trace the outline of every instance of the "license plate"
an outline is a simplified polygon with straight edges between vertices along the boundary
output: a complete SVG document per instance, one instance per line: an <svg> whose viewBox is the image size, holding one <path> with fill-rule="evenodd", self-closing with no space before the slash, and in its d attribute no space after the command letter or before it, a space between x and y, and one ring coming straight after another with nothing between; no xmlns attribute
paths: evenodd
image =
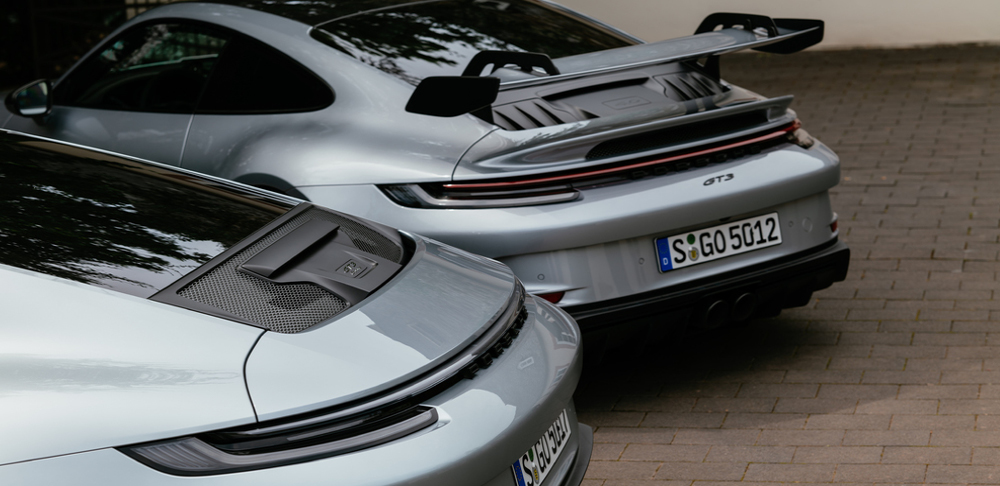
<svg viewBox="0 0 1000 486"><path fill-rule="evenodd" d="M655 239L655 245L661 273L662 272L708 262L781 244L782 241L778 213L769 214L663 238Z"/></svg>
<svg viewBox="0 0 1000 486"><path fill-rule="evenodd" d="M566 446L572 433L567 414L564 409L556 420L535 444L524 453L512 466L517 486L538 486L542 484Z"/></svg>

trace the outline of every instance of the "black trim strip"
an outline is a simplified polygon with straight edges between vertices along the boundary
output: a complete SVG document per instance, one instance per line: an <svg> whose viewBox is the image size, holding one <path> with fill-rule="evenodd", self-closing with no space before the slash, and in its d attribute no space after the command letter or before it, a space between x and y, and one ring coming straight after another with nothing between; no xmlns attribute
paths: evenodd
<svg viewBox="0 0 1000 486"><path fill-rule="evenodd" d="M204 476L239 472L299 463L344 454L390 442L414 433L437 423L439 417L435 408L427 408L420 413L395 424L343 439L324 442L300 448L252 454L231 454L218 449L198 438L193 437L118 449L123 453L143 464L165 473L180 476Z"/></svg>

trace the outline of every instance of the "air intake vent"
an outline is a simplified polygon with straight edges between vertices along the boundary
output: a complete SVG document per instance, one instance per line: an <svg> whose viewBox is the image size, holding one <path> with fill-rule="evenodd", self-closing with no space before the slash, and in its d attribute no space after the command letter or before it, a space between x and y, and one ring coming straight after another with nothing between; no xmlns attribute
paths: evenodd
<svg viewBox="0 0 1000 486"><path fill-rule="evenodd" d="M578 116L558 108L540 98L535 98L493 107L494 123L507 130L516 131L564 124L582 120Z"/></svg>
<svg viewBox="0 0 1000 486"><path fill-rule="evenodd" d="M754 127L769 122L764 111L758 111L731 116L726 118L682 125L602 142L589 151L586 158L592 160L636 153L662 148L686 142L691 142L722 135Z"/></svg>
<svg viewBox="0 0 1000 486"><path fill-rule="evenodd" d="M337 214L313 207L298 214L246 247L240 250L192 281L183 285L175 295L208 307L199 309L212 313L211 309L217 309L263 328L280 333L296 333L333 317L347 309L350 304L342 298L316 285L305 283L277 284L239 271L240 266L276 241L312 219L329 221L339 225L356 247L364 252L398 263L402 261L403 251L401 246L372 228ZM174 285L163 291L169 294ZM159 301L171 298L167 295Z"/></svg>
<svg viewBox="0 0 1000 486"><path fill-rule="evenodd" d="M725 92L729 89L718 82L708 77L696 72L688 72L686 73L678 73L656 77L655 79L665 87L665 94L670 98L676 101L687 101L717 95Z"/></svg>

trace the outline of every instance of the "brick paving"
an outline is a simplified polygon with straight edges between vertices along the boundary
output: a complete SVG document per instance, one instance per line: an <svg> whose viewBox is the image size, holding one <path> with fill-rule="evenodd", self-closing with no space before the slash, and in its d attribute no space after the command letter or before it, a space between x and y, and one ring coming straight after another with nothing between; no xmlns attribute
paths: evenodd
<svg viewBox="0 0 1000 486"><path fill-rule="evenodd" d="M964 46L909 50L810 52L789 56L756 54L723 58L723 75L730 81L770 96L795 94L794 106L808 130L836 150L842 158L842 183L831 192L843 239L851 246L853 259L847 280L816 294L809 306L785 311L779 318L754 321L743 327L685 339L672 351L651 351L638 360L613 366L583 382L577 396L581 420L595 427L595 447L585 486L723 486L737 483L940 484L1000 484L1000 298L996 298L1000 223L1000 47Z"/></svg>

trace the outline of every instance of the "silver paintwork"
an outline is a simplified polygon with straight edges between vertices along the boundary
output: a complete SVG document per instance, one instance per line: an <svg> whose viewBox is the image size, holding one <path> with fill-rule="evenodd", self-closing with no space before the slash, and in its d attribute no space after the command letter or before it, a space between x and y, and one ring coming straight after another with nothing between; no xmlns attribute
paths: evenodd
<svg viewBox="0 0 1000 486"><path fill-rule="evenodd" d="M523 274L534 273L535 277L523 283L527 291L537 293L566 292L560 303L569 306L617 298L668 287L681 286L689 282L790 256L803 248L812 248L827 242L837 234L830 231L830 208L828 195L824 192L787 203L732 215L733 221L776 211L780 216L783 244L750 252L739 258L731 257L661 273L658 268L654 239L703 228L701 223L664 232L577 248L513 256L501 260L515 271ZM586 285L595 281L597 285Z"/></svg>
<svg viewBox="0 0 1000 486"><path fill-rule="evenodd" d="M375 392L457 353L505 309L516 283L512 273L500 263L408 234L414 245L414 255L398 276L353 309L294 339L282 339L260 329L105 289L0 265L0 338L0 485L89 485L252 484L509 486L513 480L510 465L546 431L564 409L574 427L578 425L572 398L581 371L580 332L571 316L546 302L526 296L527 320L518 337L486 368L425 401L440 417L435 425L398 440L348 454L298 464L241 473L199 477L180 477L161 473L126 456L114 447L214 431L361 397L355 391ZM551 474L551 484L577 486L590 457L577 457L580 441L588 437L580 430L575 432ZM345 373L354 389L334 386ZM297 386L278 384L282 378Z"/></svg>
<svg viewBox="0 0 1000 486"><path fill-rule="evenodd" d="M488 209L410 209L391 202L374 184L437 182L529 174L596 163L584 159L587 148L603 140L719 115L717 109L686 115L680 105L510 133L470 115L447 118L415 115L402 110L414 87L309 38L307 25L248 9L218 5L184 3L152 9L121 28L156 18L188 18L220 25L255 37L281 50L323 78L336 93L336 102L322 111L289 115L194 115L180 162L183 167L251 184L272 187L342 211L429 236L474 252L508 261L532 292L558 287L575 289L569 302L584 304L608 295L625 295L633 289L666 287L680 282L677 275L648 276L642 284L622 284L645 272L635 258L623 259L614 248L633 245L633 241L715 223L720 219L795 203L796 210L819 222L833 219L826 191L839 182L838 157L820 144L806 151L792 145L767 154L674 175L641 180L619 186L585 190L579 200L551 205ZM554 60L565 71L618 70L621 64L640 65L665 57L693 55L710 50L742 49L734 44L754 37L752 33L728 29L715 33ZM736 87L715 103L746 110L755 102L772 106L770 118L774 125L794 119L789 97L768 100ZM707 275L714 269L742 267L771 254L753 252L695 268ZM735 172L741 182L705 190L697 180L719 171ZM795 253L833 235L806 240L788 240L776 252ZM50 133L32 120L20 118L8 123L30 133ZM569 269L596 259L617 263L600 272ZM176 165L176 156L165 156L155 160ZM522 84L544 84L552 80L543 79ZM58 125L51 115L44 123ZM557 285L547 276L555 272Z"/></svg>
<svg viewBox="0 0 1000 486"><path fill-rule="evenodd" d="M422 227L426 236L443 241L451 241L459 247L476 247L478 253L502 260L517 255L577 248L618 241L691 227L750 212L762 212L771 207L817 194L824 195L827 188L836 184L839 178L839 164L833 154L820 143L808 150L799 148L769 151L728 164L701 168L659 178L651 178L585 191L583 201L532 207L443 211L399 208L379 194L378 189L365 185L302 188L304 195L320 204L345 208L346 212L364 212L393 226L405 225ZM702 182L721 173L734 173L734 179L723 184L706 187ZM601 215L610 215L601 224L600 232L594 230L594 221ZM819 213L830 212L828 202L814 208ZM535 274L521 274L526 282L531 282ZM832 212L822 217L829 220Z"/></svg>
<svg viewBox="0 0 1000 486"><path fill-rule="evenodd" d="M259 329L105 289L0 265L0 302L5 312L0 324L0 468L0 484L32 485L55 484L210 484L287 484L509 486L513 480L510 467L546 430L564 409L574 427L578 425L572 397L582 366L579 328L565 312L543 301L526 297L527 320L519 336L490 366L425 401L440 417L433 426L386 444L330 458L243 473L183 478L161 473L122 454L115 447L212 431L326 406L379 391L454 356L505 309L516 283L512 273L500 263L409 234L415 253L398 276L353 309L291 340ZM577 430L554 468L551 484L582 476L590 457L576 457L584 432Z"/></svg>
<svg viewBox="0 0 1000 486"><path fill-rule="evenodd" d="M259 418L263 420L341 404L391 388L440 366L472 343L498 317L513 292L514 274L497 272L486 273L483 266L440 244L419 240L417 253L390 285L373 294L354 310L331 321L298 334L267 333L263 336L247 361L247 385Z"/></svg>
<svg viewBox="0 0 1000 486"><path fill-rule="evenodd" d="M118 484L167 485L181 484L212 485L272 485L277 484L328 485L497 486L514 484L510 466L541 435L564 408L569 411L571 424L577 421L571 398L580 374L579 331L566 314L548 303L528 297L526 303L529 313L529 323L514 344L489 368L472 380L465 380L426 403L437 408L441 419L436 427L385 445L350 454L295 465L236 474L188 478L165 475L136 462L115 450L107 448L8 465L0 468L0 484L34 485L71 484L80 486ZM572 469L579 434L575 433L558 463L551 483L558 484Z"/></svg>
<svg viewBox="0 0 1000 486"><path fill-rule="evenodd" d="M83 145L95 147L174 165L180 160L187 131L193 115L115 111L59 106L55 106L42 125L36 119L12 116L4 128Z"/></svg>
<svg viewBox="0 0 1000 486"><path fill-rule="evenodd" d="M654 178L586 191L585 200L562 204L520 208L436 211L409 209L400 212L392 203L379 198L378 190L364 185L303 189L304 195L322 204L344 207L346 211L365 212L375 219L381 218L389 225L421 226L429 237L476 249L509 265L531 293L568 291L560 305L578 305L668 287L775 259L817 246L837 237L827 230L834 217L827 190L838 182L841 173L836 155L819 142L808 150L798 147L761 153L724 166L711 166L669 176L673 183L666 185ZM657 269L653 239L703 227L724 218L737 219L777 211L782 220L784 242L778 246L662 274ZM618 216L602 223L600 231L593 231L594 212ZM734 174L733 180L705 187L704 180L723 174ZM800 223L807 218L814 224L813 232L802 232ZM788 222L800 224L789 228Z"/></svg>
<svg viewBox="0 0 1000 486"><path fill-rule="evenodd" d="M0 465L224 428L254 422L256 418L244 382L243 367L247 354L264 331L120 293L0 265L0 308L4 309L0 325L0 451ZM16 484L20 482L0 480L0 484Z"/></svg>

